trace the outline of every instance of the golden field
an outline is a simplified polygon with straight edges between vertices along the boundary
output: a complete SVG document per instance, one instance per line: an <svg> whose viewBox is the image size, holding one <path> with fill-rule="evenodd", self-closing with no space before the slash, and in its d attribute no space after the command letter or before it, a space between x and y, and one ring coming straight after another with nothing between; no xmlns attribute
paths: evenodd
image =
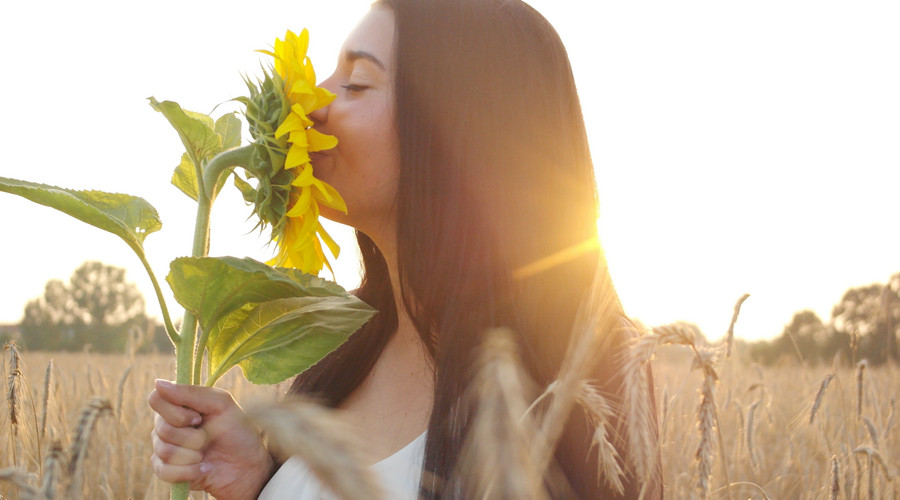
<svg viewBox="0 0 900 500"><path fill-rule="evenodd" d="M715 410L718 421L711 447L712 464L708 498L723 499L900 499L900 442L895 403L900 395L900 369L891 366L854 368L802 367L791 364L773 367L749 366L729 357L716 363ZM155 378L172 378L175 357L152 355L104 355L81 353L22 353L15 395L10 393L11 355L4 351L2 365L6 403L0 413L0 468L6 480L0 482L0 499L27 498L13 482L25 482L37 489L50 478L58 484L59 498L122 499L168 499L168 486L154 479L149 463L152 417L145 400ZM653 363L667 499L699 498L697 460L699 442L698 411L703 373L691 369L691 356L684 350L672 346L659 348ZM277 397L278 387L253 387L234 370L217 385L230 390L241 404ZM27 477L12 472L12 466L32 474Z"/></svg>

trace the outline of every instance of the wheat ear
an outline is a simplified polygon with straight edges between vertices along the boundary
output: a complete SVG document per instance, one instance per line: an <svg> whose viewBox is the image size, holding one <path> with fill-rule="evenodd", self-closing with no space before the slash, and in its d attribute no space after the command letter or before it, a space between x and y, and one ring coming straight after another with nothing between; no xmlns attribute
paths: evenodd
<svg viewBox="0 0 900 500"><path fill-rule="evenodd" d="M605 262L600 258L590 289L585 295L580 305L574 322L570 341L554 386L554 396L541 418L535 441L536 451L535 460L541 472L549 469L558 440L564 428L573 407L578 389L583 380L590 378L590 374L599 356L613 352L611 341L615 338L616 330L621 324L623 313L617 297Z"/></svg>
<svg viewBox="0 0 900 500"><path fill-rule="evenodd" d="M6 481L11 483L18 488L21 500L46 500L39 490L30 483L35 476L19 468L13 467L0 469L0 481Z"/></svg>
<svg viewBox="0 0 900 500"><path fill-rule="evenodd" d="M383 493L372 472L367 466L359 444L362 440L357 429L346 422L338 412L309 401L293 398L282 402L254 405L247 410L248 421L261 429L266 436L270 450L282 458L294 456L302 459L319 481L340 498L347 500L364 498L369 499L383 498Z"/></svg>
<svg viewBox="0 0 900 500"><path fill-rule="evenodd" d="M754 419L755 413L761 400L757 400L749 407L747 415L746 438L749 458L750 458L751 466L755 471L758 467L758 464L754 444Z"/></svg>
<svg viewBox="0 0 900 500"><path fill-rule="evenodd" d="M698 410L698 428L700 436L700 440L696 454L696 460L698 464L698 478L697 485L701 498L705 498L709 491L709 479L712 469L712 448L714 437L713 432L716 428L715 399L715 387L717 376L712 366L714 362L714 354L710 354L698 361L702 366L704 377L701 389L701 400Z"/></svg>
<svg viewBox="0 0 900 500"><path fill-rule="evenodd" d="M857 363L856 379L857 385L857 416L861 416L863 407L864 397L864 372L868 365L867 360L864 359Z"/></svg>
<svg viewBox="0 0 900 500"><path fill-rule="evenodd" d="M464 498L499 499L525 498L534 499L548 499L543 479L545 475L536 462L532 442L536 426L534 418L527 410L526 381L514 342L509 331L505 329L494 329L487 332L479 353L475 374L464 396L463 404L474 408L470 427L463 443L458 462L459 468L452 482L458 481Z"/></svg>
<svg viewBox="0 0 900 500"><path fill-rule="evenodd" d="M18 463L16 450L18 445L19 429L19 419L21 412L21 399L19 393L19 389L21 378L23 377L21 369L21 355L14 341L8 341L3 350L10 352L10 364L7 379L7 398L11 436L10 444L12 448L12 463L14 466Z"/></svg>
<svg viewBox="0 0 900 500"><path fill-rule="evenodd" d="M609 439L608 434L611 429L611 420L614 414L611 405L607 400L596 388L584 380L576 398L586 413L595 430L592 439L592 448L597 446L598 454L598 475L603 481L620 495L624 494L624 487L621 479L624 475L620 462L620 458L616 449Z"/></svg>
<svg viewBox="0 0 900 500"><path fill-rule="evenodd" d="M40 424L40 430L39 432L40 438L43 438L46 432L51 385L54 362L52 358L48 363L45 373L43 388L42 408Z"/></svg>
<svg viewBox="0 0 900 500"><path fill-rule="evenodd" d="M46 458L44 466L44 475L41 490L42 493L47 500L55 500L62 473L63 463L65 460L62 444L58 441L54 441L51 445L50 452Z"/></svg>
<svg viewBox="0 0 900 500"><path fill-rule="evenodd" d="M118 387L116 405L116 409L115 414L118 421L121 422L122 416L122 408L124 392L124 388L127 380L134 366L132 362L125 370L119 382Z"/></svg>
<svg viewBox="0 0 900 500"><path fill-rule="evenodd" d="M832 456L832 470L831 493L831 500L839 500L840 494L840 472L838 460L836 456Z"/></svg>
<svg viewBox="0 0 900 500"><path fill-rule="evenodd" d="M69 482L66 494L67 499L76 497L81 487L81 474L91 438L97 420L102 416L112 413L112 407L108 399L94 396L81 411L76 429L75 436L70 448L67 472Z"/></svg>
<svg viewBox="0 0 900 500"><path fill-rule="evenodd" d="M734 343L734 327L738 319L741 307L743 303L750 295L746 293L739 298L734 307L733 315L727 333L726 340L727 348L726 357L731 357Z"/></svg>
<svg viewBox="0 0 900 500"><path fill-rule="evenodd" d="M810 412L809 424L812 424L822 402L825 393L827 388L834 377L836 373L832 372L825 377L821 383Z"/></svg>

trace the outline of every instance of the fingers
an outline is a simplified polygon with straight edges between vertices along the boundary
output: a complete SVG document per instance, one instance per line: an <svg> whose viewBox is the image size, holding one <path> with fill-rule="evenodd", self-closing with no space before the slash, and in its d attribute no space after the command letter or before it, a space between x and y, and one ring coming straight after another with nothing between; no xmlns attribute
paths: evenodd
<svg viewBox="0 0 900 500"><path fill-rule="evenodd" d="M195 410L201 414L217 414L237 405L227 391L216 388L183 384L175 384L158 378L155 382L156 391L161 398L176 406L184 406Z"/></svg>
<svg viewBox="0 0 900 500"><path fill-rule="evenodd" d="M206 446L208 439L207 433L203 428L185 427L176 427L166 421L161 415L157 414L155 418L155 424L153 436L165 442L185 448L200 451Z"/></svg>
<svg viewBox="0 0 900 500"><path fill-rule="evenodd" d="M187 427L199 425L202 421L202 415L198 412L194 410L172 402L166 399L162 391L156 389L148 397L148 402L151 408L167 422L176 427Z"/></svg>
<svg viewBox="0 0 900 500"><path fill-rule="evenodd" d="M200 481L205 476L207 465L199 463L188 465L178 465L168 464L155 454L151 456L151 461L154 472L161 480L172 483L185 481L194 483Z"/></svg>
<svg viewBox="0 0 900 500"><path fill-rule="evenodd" d="M180 466L197 464L201 462L203 458L202 452L197 450L183 447L163 441L154 433L152 438L154 449L154 454L163 462L168 465L175 465Z"/></svg>

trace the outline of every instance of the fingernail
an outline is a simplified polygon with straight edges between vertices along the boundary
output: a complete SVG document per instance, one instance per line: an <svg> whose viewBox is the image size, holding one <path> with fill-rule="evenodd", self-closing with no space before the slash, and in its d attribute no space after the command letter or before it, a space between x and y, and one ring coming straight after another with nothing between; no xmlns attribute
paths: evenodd
<svg viewBox="0 0 900 500"><path fill-rule="evenodd" d="M158 388L159 387L170 389L174 388L175 386L173 383L167 380L161 379L156 379L155 382Z"/></svg>
<svg viewBox="0 0 900 500"><path fill-rule="evenodd" d="M205 462L204 462L200 464L199 468L201 473L205 475L206 474L207 474L211 471L212 467L209 463Z"/></svg>
<svg viewBox="0 0 900 500"><path fill-rule="evenodd" d="M191 426L198 426L202 421L202 417L200 416L196 416L192 419L191 424Z"/></svg>

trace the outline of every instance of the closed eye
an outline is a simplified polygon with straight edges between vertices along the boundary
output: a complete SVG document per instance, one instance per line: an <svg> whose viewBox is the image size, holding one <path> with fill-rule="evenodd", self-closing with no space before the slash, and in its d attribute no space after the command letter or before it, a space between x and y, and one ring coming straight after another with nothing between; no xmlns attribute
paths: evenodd
<svg viewBox="0 0 900 500"><path fill-rule="evenodd" d="M369 88L369 87L364 85L350 84L346 84L341 86L349 92L360 92Z"/></svg>

